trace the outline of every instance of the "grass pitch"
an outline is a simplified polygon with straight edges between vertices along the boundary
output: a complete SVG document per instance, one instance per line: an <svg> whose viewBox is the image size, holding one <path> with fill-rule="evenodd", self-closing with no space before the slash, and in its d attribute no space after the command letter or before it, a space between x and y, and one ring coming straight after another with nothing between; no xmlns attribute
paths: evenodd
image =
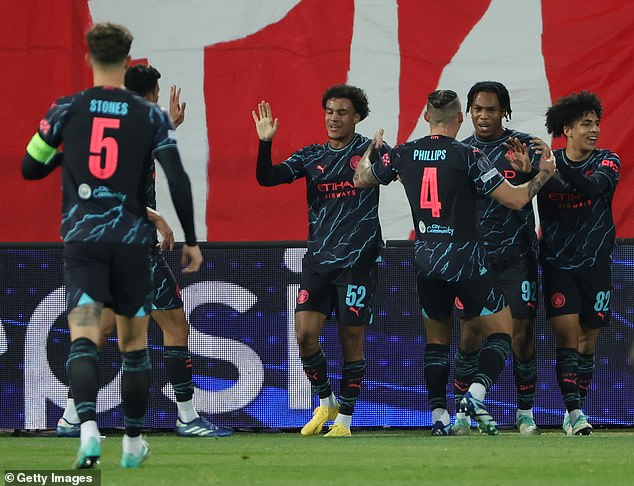
<svg viewBox="0 0 634 486"><path fill-rule="evenodd" d="M120 470L121 438L120 434L111 434L102 442L101 485L152 485L265 484L269 485L380 484L487 485L587 485L634 484L631 465L634 460L634 430L595 430L591 437L566 437L558 430L545 430L540 436L522 437L515 431L504 431L497 438L475 434L465 437L431 437L429 430L356 430L353 436L348 438L301 437L298 433L256 433L238 432L234 436L220 439L198 438L180 438L171 434L153 433L146 435L152 455L142 468L135 470ZM79 443L78 439L4 436L0 436L0 469L70 469Z"/></svg>

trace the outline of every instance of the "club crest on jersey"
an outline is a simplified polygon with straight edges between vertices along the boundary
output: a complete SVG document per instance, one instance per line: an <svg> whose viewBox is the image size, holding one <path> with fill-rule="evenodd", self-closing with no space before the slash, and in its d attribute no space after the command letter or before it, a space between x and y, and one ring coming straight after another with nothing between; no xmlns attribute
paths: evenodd
<svg viewBox="0 0 634 486"><path fill-rule="evenodd" d="M419 228L419 232L422 234L426 233L426 226L423 221L420 221L418 226Z"/></svg>
<svg viewBox="0 0 634 486"><path fill-rule="evenodd" d="M81 199L86 200L90 198L92 192L91 188L88 184L84 183L83 183L78 186L78 195Z"/></svg>
<svg viewBox="0 0 634 486"><path fill-rule="evenodd" d="M382 162L385 167L389 166L391 162L388 154L386 152L384 155L383 153L382 159L381 157Z"/></svg>
<svg viewBox="0 0 634 486"><path fill-rule="evenodd" d="M479 169L483 172L486 172L490 170L493 166L493 164L491 160L487 157L483 155L483 156L478 159L477 161L477 165ZM479 149L474 149L474 153L481 153L477 150Z"/></svg>
<svg viewBox="0 0 634 486"><path fill-rule="evenodd" d="M309 292L303 289L299 292L297 299L297 303L300 304L302 304L308 301L309 297Z"/></svg>
<svg viewBox="0 0 634 486"><path fill-rule="evenodd" d="M551 296L551 303L552 307L558 309L562 308L565 304L566 302L566 298L564 294L560 292L557 292Z"/></svg>
<svg viewBox="0 0 634 486"><path fill-rule="evenodd" d="M352 170L355 170L362 156L356 155L352 157L351 158L349 163Z"/></svg>

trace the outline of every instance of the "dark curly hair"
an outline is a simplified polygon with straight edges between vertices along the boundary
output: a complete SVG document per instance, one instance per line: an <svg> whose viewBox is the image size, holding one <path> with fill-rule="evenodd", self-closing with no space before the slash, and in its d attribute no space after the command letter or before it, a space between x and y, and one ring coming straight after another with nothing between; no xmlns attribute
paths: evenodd
<svg viewBox="0 0 634 486"><path fill-rule="evenodd" d="M474 84L468 92L467 99L466 112L468 113L473 103L474 99L478 93L483 92L492 93L496 95L498 99L501 109L504 111L506 119L510 121L512 111L510 101L510 96L508 90L502 83L495 81L482 81Z"/></svg>
<svg viewBox="0 0 634 486"><path fill-rule="evenodd" d="M94 24L87 34L87 42L89 51L93 60L102 65L111 65L120 63L128 56L133 38L129 30L124 26L117 24L105 22Z"/></svg>
<svg viewBox="0 0 634 486"><path fill-rule="evenodd" d="M548 133L558 138L564 134L564 127L573 125L575 121L582 119L585 114L594 112L600 121L603 112L600 99L596 94L586 91L581 91L578 93L573 93L567 96L559 98L546 112L546 126Z"/></svg>
<svg viewBox="0 0 634 486"><path fill-rule="evenodd" d="M360 117L360 120L364 120L368 115L370 111L369 109L367 96L363 90L359 88L349 85L342 84L338 85L335 85L327 89L322 96L322 107L325 111L327 102L330 98L346 98L350 100L355 110Z"/></svg>
<svg viewBox="0 0 634 486"><path fill-rule="evenodd" d="M154 91L161 76L160 72L152 66L148 66L141 64L129 67L126 71L124 81L125 87L143 97Z"/></svg>

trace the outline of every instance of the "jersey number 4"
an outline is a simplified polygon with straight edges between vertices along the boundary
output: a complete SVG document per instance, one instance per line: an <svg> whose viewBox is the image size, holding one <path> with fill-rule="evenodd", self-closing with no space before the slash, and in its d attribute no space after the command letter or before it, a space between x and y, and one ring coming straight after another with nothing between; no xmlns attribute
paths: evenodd
<svg viewBox="0 0 634 486"><path fill-rule="evenodd" d="M108 137L104 136L105 129L118 129L120 126L120 119L110 118L95 117L93 121L90 144L89 169L92 175L99 179L107 179L111 177L116 170L118 163L118 142L112 137Z"/></svg>
<svg viewBox="0 0 634 486"><path fill-rule="evenodd" d="M439 218L442 205L438 196L438 189L437 168L433 167L428 167L424 169L422 180L420 195L420 209L431 209L432 217Z"/></svg>

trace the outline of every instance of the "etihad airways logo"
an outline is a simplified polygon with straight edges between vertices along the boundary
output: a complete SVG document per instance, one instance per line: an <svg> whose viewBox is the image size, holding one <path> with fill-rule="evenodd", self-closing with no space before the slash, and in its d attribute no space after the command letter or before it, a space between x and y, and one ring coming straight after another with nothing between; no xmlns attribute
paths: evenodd
<svg viewBox="0 0 634 486"><path fill-rule="evenodd" d="M357 195L356 189L353 184L349 181L345 181L341 182L329 182L317 184L317 188L319 192L323 193L323 197L326 199L355 196Z"/></svg>
<svg viewBox="0 0 634 486"><path fill-rule="evenodd" d="M548 199L556 205L558 209L577 209L586 207L592 205L592 200L588 197L584 195L564 192L554 192L548 194Z"/></svg>

